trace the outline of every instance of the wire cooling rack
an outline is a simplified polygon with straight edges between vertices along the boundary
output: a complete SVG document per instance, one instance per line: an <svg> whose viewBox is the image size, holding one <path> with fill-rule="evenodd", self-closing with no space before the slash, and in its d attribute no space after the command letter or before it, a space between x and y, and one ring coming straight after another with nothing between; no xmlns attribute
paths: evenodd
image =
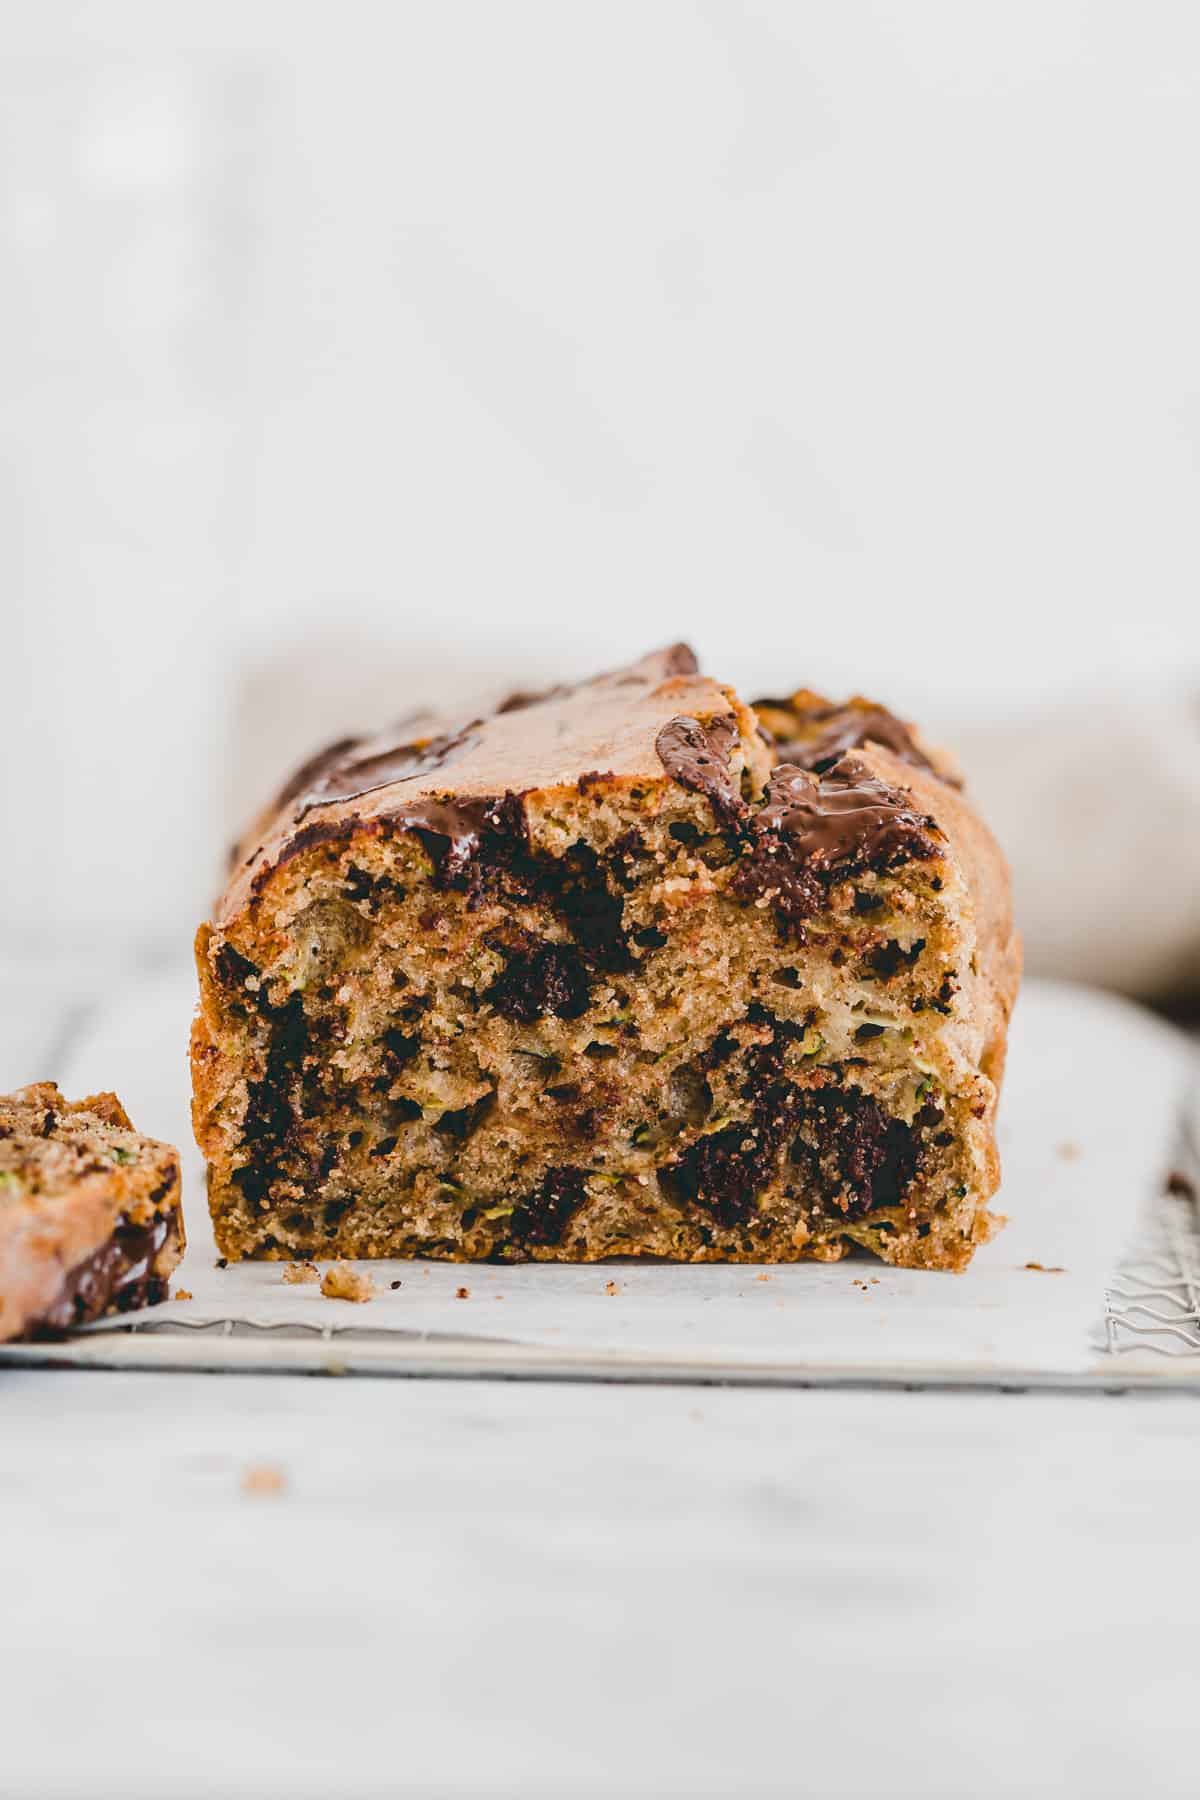
<svg viewBox="0 0 1200 1800"><path fill-rule="evenodd" d="M1162 1191L1147 1208L1136 1240L1106 1292L1104 1321L1105 1349L1114 1356L1137 1349L1175 1358L1200 1354L1200 1086L1181 1117L1174 1167Z"/></svg>

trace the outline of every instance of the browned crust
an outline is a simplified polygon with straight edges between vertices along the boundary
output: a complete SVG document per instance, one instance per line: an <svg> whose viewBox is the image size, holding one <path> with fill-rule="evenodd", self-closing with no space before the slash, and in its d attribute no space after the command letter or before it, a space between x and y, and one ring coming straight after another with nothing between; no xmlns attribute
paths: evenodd
<svg viewBox="0 0 1200 1800"><path fill-rule="evenodd" d="M683 660L684 646L676 646L534 704L497 712L474 722L462 751L444 771L390 783L362 796L301 811L290 783L282 803L260 820L253 833L254 844L241 860L214 909L212 924L226 931L257 902L283 864L322 844L404 827L405 813L451 797L459 804L492 796L534 796L543 808L577 789L584 775L595 788L615 792L665 780L655 743L663 727L682 714L707 723L732 713L759 778L765 775L767 756L757 738L753 716L731 690L695 673L673 673ZM465 721L421 720L422 740L444 734L447 724L462 726Z"/></svg>

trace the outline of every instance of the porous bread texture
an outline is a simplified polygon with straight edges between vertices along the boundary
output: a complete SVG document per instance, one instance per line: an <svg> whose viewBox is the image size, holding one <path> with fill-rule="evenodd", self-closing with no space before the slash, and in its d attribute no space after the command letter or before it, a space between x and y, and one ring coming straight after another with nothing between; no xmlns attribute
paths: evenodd
<svg viewBox="0 0 1200 1800"><path fill-rule="evenodd" d="M672 677L639 694L650 744L677 707L706 729L733 720L721 747L742 812L672 778L643 744L619 772L581 756L573 777L513 790L518 810L467 867L448 874L444 844L394 807L400 790L348 807L296 849L296 821L267 824L268 849L197 939L202 1000L193 1038L196 1134L210 1165L210 1205L224 1255L583 1259L636 1254L684 1260L836 1260L857 1244L896 1264L961 1269L993 1227L986 1205L998 1182L993 1119L1017 967L1002 858L965 801L939 777L871 744L855 752L848 779L876 781L915 818L911 854L822 868L816 910L790 917L770 881L747 881L770 761L753 718L728 691Z"/></svg>
<svg viewBox="0 0 1200 1800"><path fill-rule="evenodd" d="M114 1233L131 1228L140 1243L154 1241L153 1253L135 1283L139 1297L166 1297L166 1281L185 1250L178 1151L136 1132L118 1098L110 1092L68 1102L53 1082L40 1082L0 1097L0 1340L19 1336L60 1303L65 1283L90 1259L113 1244ZM120 1304L121 1258L114 1256L109 1273L114 1290L105 1297L102 1282L92 1280L71 1305L71 1323L83 1323Z"/></svg>

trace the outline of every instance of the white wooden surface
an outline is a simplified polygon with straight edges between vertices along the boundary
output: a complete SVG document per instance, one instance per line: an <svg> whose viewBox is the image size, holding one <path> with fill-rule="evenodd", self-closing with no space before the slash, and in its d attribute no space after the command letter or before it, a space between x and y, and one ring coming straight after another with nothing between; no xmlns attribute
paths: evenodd
<svg viewBox="0 0 1200 1800"><path fill-rule="evenodd" d="M914 1795L1195 1795L1200 1726L1196 1689L1200 1414L1190 1399L718 1390L26 1372L0 1371L1 1790L6 1796L413 1795ZM280 1494L245 1493L245 1471L268 1464L283 1474Z"/></svg>
<svg viewBox="0 0 1200 1800"><path fill-rule="evenodd" d="M56 1371L0 1366L0 1793L4 1796L288 1796L913 1795L1194 1795L1200 1748L1195 1672L1200 1595L1200 1410L1190 1396L756 1390ZM278 1478L275 1490L246 1489L255 1469Z"/></svg>

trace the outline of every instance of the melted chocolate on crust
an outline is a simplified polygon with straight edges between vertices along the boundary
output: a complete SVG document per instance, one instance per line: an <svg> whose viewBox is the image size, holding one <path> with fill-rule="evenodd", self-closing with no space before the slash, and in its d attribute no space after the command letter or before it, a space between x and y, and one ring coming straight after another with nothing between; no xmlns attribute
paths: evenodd
<svg viewBox="0 0 1200 1800"><path fill-rule="evenodd" d="M852 861L858 866L876 866L910 856L929 858L937 853L929 833L939 830L933 820L912 810L908 794L886 786L852 758L845 758L834 768L819 777L793 764L781 764L771 776L763 806L754 819L755 834L779 834L793 856L828 867Z"/></svg>
<svg viewBox="0 0 1200 1800"><path fill-rule="evenodd" d="M937 769L919 747L907 725L887 709L878 705L831 707L797 712L792 702L767 699L756 702L756 707L795 712L800 724L818 728L813 736L773 739L779 761L821 774L828 772L847 753L873 742L889 750L898 760L931 773L957 787L961 782Z"/></svg>
<svg viewBox="0 0 1200 1800"><path fill-rule="evenodd" d="M393 828L411 830L420 837L432 859L439 882L445 887L471 874L485 841L509 840L523 844L528 837L520 798L510 792L502 796L490 795L459 799L428 800L398 804L393 811L364 820L357 813L325 821L315 820L286 840L275 863L266 865L252 878L251 890L258 894L278 869L306 851L323 843L340 841L362 833L378 834Z"/></svg>
<svg viewBox="0 0 1200 1800"><path fill-rule="evenodd" d="M909 796L878 781L859 762L847 757L821 777L790 763L777 766L769 783L764 804L751 823L751 848L734 876L733 888L740 898L749 900L771 893L778 913L792 926L822 909L827 881L862 868L885 869L907 860L929 860L938 854L936 821L911 809Z"/></svg>
<svg viewBox="0 0 1200 1800"><path fill-rule="evenodd" d="M346 737L337 740L311 756L296 770L279 793L274 804L280 808L298 799L317 787L323 778L365 741L356 737Z"/></svg>
<svg viewBox="0 0 1200 1800"><path fill-rule="evenodd" d="M471 886L480 848L485 839L527 841L526 824L519 797L511 793L457 797L451 787L431 797L406 802L401 791L409 781L429 787L428 777L451 764L476 747L489 719L543 705L604 684L645 688L673 677L699 673L695 656L687 645L679 642L628 667L575 685L514 692L484 715L430 737L420 735L421 719L431 722L430 716L412 712L380 735L342 738L308 759L285 786L274 804L277 812L291 808L291 821L271 859L248 877L251 895L258 896L279 867L320 844L343 841L359 833L387 833L395 829L411 829L425 838L444 886L471 872ZM307 814L394 787L401 790L395 804L363 818L357 814L302 823ZM722 806L721 770L700 771L696 779L714 784L713 805ZM249 870L264 853L262 843L244 861ZM732 797L726 804L739 805L726 775L724 786ZM713 748L724 742L719 733Z"/></svg>
<svg viewBox="0 0 1200 1800"><path fill-rule="evenodd" d="M711 720L706 727L693 717L679 716L669 721L659 732L656 739L656 752L669 778L689 790L701 793L708 798L718 823L730 826L744 819L747 809L728 766L730 752L737 737L735 716L731 713Z"/></svg>
<svg viewBox="0 0 1200 1800"><path fill-rule="evenodd" d="M391 785L426 776L447 766L475 742L481 720L472 721L455 731L426 739L406 740L398 730L393 739L350 740L334 746L310 764L307 782L301 782L303 771L290 783L284 799L297 799L296 822L314 808L355 799Z"/></svg>
<svg viewBox="0 0 1200 1800"><path fill-rule="evenodd" d="M167 1299L167 1281L153 1272L158 1257L178 1236L178 1220L174 1210L140 1225L122 1217L105 1243L65 1274L58 1296L44 1313L27 1324L24 1335L32 1340L51 1339L98 1319L111 1310L124 1312Z"/></svg>
<svg viewBox="0 0 1200 1800"><path fill-rule="evenodd" d="M396 822L420 835L434 862L440 881L445 885L466 874L479 855L485 836L524 836L524 816L518 799L511 794L503 797L488 796L456 800L429 800L398 807L394 815Z"/></svg>

